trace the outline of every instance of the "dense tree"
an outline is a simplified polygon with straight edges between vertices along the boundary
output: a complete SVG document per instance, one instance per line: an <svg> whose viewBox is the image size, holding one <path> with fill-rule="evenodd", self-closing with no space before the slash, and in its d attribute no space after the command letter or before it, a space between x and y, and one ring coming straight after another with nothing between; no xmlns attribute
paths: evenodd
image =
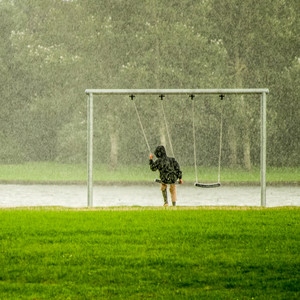
<svg viewBox="0 0 300 300"><path fill-rule="evenodd" d="M271 92L268 104L268 150L269 162L274 165L300 165L297 150L299 131L298 117L299 111L299 53L298 17L300 8L296 0L239 1L235 0L194 1L178 0L169 3L156 0L137 1L81 0L68 1L58 0L1 0L0 5L0 80L2 88L0 92L0 135L1 141L0 160L4 162L36 160L84 161L86 152L85 147L86 118L84 90L88 88L170 88L269 87ZM95 159L99 162L109 162L114 169L120 161L127 164L133 160L123 152L136 152L136 162L142 162L147 152L131 100L128 96L117 98L104 97L95 100ZM227 97L224 103L224 132L223 159L229 165L242 165L248 169L259 162L259 101L247 97ZM166 97L162 103L158 98L139 97L134 100L141 114L152 146L161 143L168 144L161 106L163 103L176 154L180 153L184 164L192 164L191 101L185 97ZM197 147L201 149L198 162L215 165L217 157L221 107L219 97L198 97L196 104Z"/></svg>
<svg viewBox="0 0 300 300"><path fill-rule="evenodd" d="M278 72L282 71L284 67L290 65L298 53L295 37L297 36L296 29L297 20L296 18L297 14L295 10L297 6L294 1L270 0L261 2L229 0L214 0L210 14L211 18L215 25L215 30L209 33L216 39L220 39L224 45L228 54L229 59L228 64L230 68L232 86L239 88L244 87L270 87L271 91L270 103L277 99L271 95L278 89L273 84L273 79L278 86ZM230 138L232 164L236 164L238 155L237 148L239 143L243 143L243 148L244 166L249 169L251 165L251 154L250 150L251 132L251 128L246 116L250 111L253 115L252 103L246 103L242 98L231 112L239 116L239 123L229 125L228 137ZM239 140L237 130L243 130L242 140ZM243 126L236 127L237 124L241 124ZM274 112L270 110L270 116Z"/></svg>

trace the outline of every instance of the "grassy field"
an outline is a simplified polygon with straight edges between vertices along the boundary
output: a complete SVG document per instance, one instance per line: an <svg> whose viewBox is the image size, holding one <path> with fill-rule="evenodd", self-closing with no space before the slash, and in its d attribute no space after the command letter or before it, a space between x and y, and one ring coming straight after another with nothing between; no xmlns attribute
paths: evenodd
<svg viewBox="0 0 300 300"><path fill-rule="evenodd" d="M0 209L0 299L7 299L191 299L300 299L300 243L299 208L262 209L254 208L194 208L181 208L173 209L151 208L89 209L82 210L55 208L35 208L31 209Z"/></svg>
<svg viewBox="0 0 300 300"><path fill-rule="evenodd" d="M26 182L82 182L86 181L87 168L85 164L80 165L49 163L28 163L17 165L0 165L0 181L5 182L19 181ZM149 166L146 164L142 166L126 166L120 167L116 170L112 171L106 165L94 165L94 180L100 182L120 181L133 182L150 182L159 175L150 171ZM250 183L256 183L260 181L260 173L259 168L254 168L250 171L239 169L229 169L223 168L221 172L221 181L224 183L241 182ZM300 183L300 168L267 168L267 182L272 183L289 183L296 182ZM217 181L217 168L199 168L198 177L200 181L213 182ZM194 167L182 167L183 171L183 177L184 181L195 182Z"/></svg>

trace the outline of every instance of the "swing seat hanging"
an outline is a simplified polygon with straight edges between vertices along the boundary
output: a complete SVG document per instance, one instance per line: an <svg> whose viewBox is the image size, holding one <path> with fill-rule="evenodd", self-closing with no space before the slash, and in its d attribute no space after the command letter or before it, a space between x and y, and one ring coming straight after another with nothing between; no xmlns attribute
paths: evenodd
<svg viewBox="0 0 300 300"><path fill-rule="evenodd" d="M204 188L214 188L219 187L221 186L220 179L221 162L222 144L222 138L223 118L223 110L221 107L220 127L219 148L218 170L218 182L216 183L199 183L197 177L197 171L196 150L196 139L195 118L195 104L194 100L192 103L192 117L193 131L194 151L194 157L195 173L196 181L193 186ZM190 95L191 100L192 100L194 99L195 95ZM225 95L220 95L221 100L223 100L224 96Z"/></svg>
<svg viewBox="0 0 300 300"><path fill-rule="evenodd" d="M221 183L214 183L208 184L200 183L196 182L195 184L194 182L194 186L204 188L211 188L220 187L221 185Z"/></svg>

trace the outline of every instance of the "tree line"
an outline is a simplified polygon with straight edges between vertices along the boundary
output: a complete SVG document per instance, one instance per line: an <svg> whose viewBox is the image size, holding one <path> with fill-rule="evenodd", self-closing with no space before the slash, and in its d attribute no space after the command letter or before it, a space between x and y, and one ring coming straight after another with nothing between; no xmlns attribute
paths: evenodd
<svg viewBox="0 0 300 300"><path fill-rule="evenodd" d="M300 107L298 98L300 62L299 53L299 6L297 0L270 0L258 1L218 0L206 1L180 0L169 1L147 0L143 1L73 0L1 0L0 5L0 103L1 140L0 159L1 163L16 163L32 161L84 162L86 155L86 101L84 90L89 88L269 88L267 123L268 134L267 149L269 166L299 166ZM223 122L222 161L228 166L241 166L248 169L259 164L259 100L252 96L226 97L223 102L217 97L195 98L196 110L195 114L198 158L200 164L215 165L219 150L220 114L224 115ZM95 101L95 158L98 163L109 163L115 168L119 163L131 163L133 152L137 163L144 161L147 152L132 103L128 96L115 99L108 97ZM191 100L183 97L167 97L163 102L176 154L184 164L193 164L193 145L191 121ZM144 122L152 146L162 143L169 147L160 99L143 97L135 100Z"/></svg>

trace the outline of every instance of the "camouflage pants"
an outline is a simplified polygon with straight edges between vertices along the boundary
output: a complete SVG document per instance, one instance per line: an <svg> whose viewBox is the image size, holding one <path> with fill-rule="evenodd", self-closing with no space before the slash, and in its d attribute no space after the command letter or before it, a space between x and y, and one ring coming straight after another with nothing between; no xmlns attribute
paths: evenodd
<svg viewBox="0 0 300 300"><path fill-rule="evenodd" d="M171 196L171 199L172 203L176 203L177 198L176 189L176 185L174 184L170 184L170 188L169 188ZM163 196L165 192L166 195L167 185L168 184L161 183L161 191L163 192ZM167 199L164 199L165 203L167 202Z"/></svg>

